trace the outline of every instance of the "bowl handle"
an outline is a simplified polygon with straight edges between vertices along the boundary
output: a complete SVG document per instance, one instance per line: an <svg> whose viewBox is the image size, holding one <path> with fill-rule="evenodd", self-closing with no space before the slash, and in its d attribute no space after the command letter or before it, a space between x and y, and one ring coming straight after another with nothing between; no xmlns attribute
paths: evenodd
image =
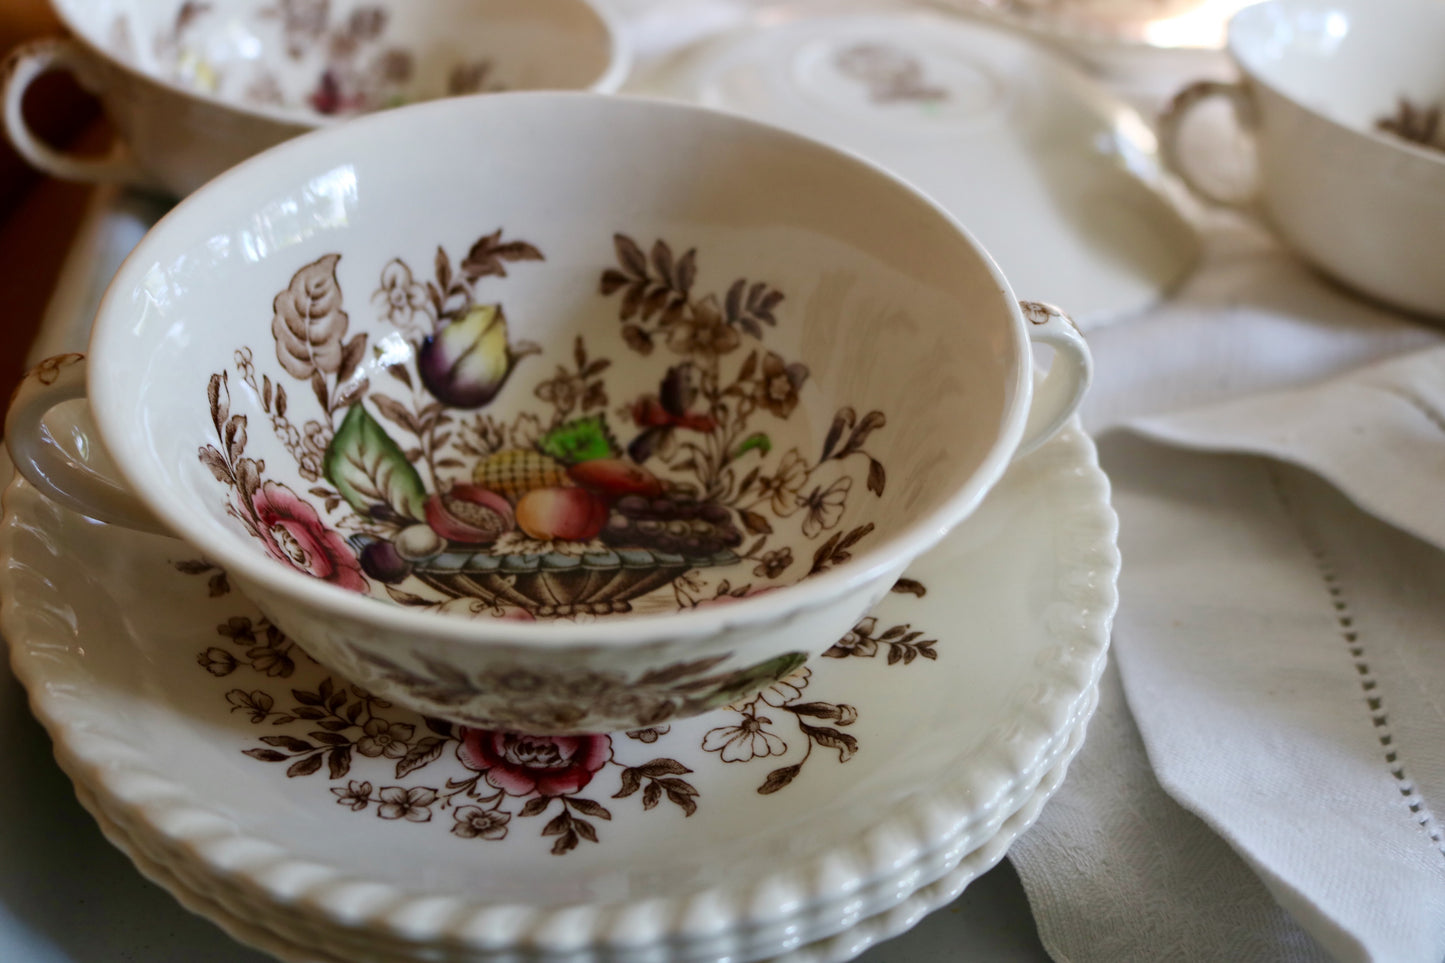
<svg viewBox="0 0 1445 963"><path fill-rule="evenodd" d="M1031 342L1047 345L1053 349L1054 356L1048 373L1035 389L1022 440L1015 452L1016 458L1034 451L1059 431L1078 409L1092 380L1093 365L1091 353L1083 336L1071 318L1054 305L1034 301L1021 301L1020 305Z"/></svg>
<svg viewBox="0 0 1445 963"><path fill-rule="evenodd" d="M14 48L0 69L0 81L3 85L3 115L5 131L16 151L37 169L63 179L93 183L116 182L143 188L155 186L135 162L124 142L118 140L109 156L95 158L76 155L55 149L36 136L27 123L22 109L25 92L38 77L53 70L64 70L74 75L85 89L95 91L101 88L91 57L76 41L62 38L42 38Z"/></svg>
<svg viewBox="0 0 1445 963"><path fill-rule="evenodd" d="M113 475L75 458L59 443L43 422L46 415L62 402L86 398L86 362L83 354L69 353L46 358L27 373L15 391L4 424L5 443L17 470L40 492L61 505L101 521L149 533L171 534L124 484ZM75 428L86 447L93 451L99 447L98 435L88 413Z"/></svg>
<svg viewBox="0 0 1445 963"><path fill-rule="evenodd" d="M1225 196L1199 179L1181 150L1180 134L1185 118L1206 100L1215 97L1225 97L1233 111L1235 122L1245 131L1253 130L1257 120L1257 110L1250 92L1241 84L1209 80L1192 82L1175 94L1158 119L1158 132L1161 157L1166 167L1179 177L1194 195L1213 205L1238 209L1250 213L1257 213L1257 187L1250 187L1239 196Z"/></svg>

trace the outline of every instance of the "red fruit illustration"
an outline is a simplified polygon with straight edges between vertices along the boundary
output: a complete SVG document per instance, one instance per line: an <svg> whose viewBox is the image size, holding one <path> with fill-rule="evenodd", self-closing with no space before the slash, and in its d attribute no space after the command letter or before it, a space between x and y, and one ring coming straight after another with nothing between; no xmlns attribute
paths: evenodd
<svg viewBox="0 0 1445 963"><path fill-rule="evenodd" d="M644 396L633 404L631 413L637 426L644 430L628 445L628 454L638 463L648 460L662 443L679 428L709 434L718 428L716 420L710 414L687 411L698 391L691 381L688 364L671 367L662 380L658 394Z"/></svg>
<svg viewBox="0 0 1445 963"><path fill-rule="evenodd" d="M662 482L650 472L630 460L619 458L604 458L579 463L568 469L569 476L576 482L586 488L613 499L628 495L640 495L647 498L655 498L663 493Z"/></svg>
<svg viewBox="0 0 1445 963"><path fill-rule="evenodd" d="M503 497L482 487L466 484L456 484L449 491L431 496L425 506L426 521L437 534L450 541L468 544L488 544L513 528L512 509Z"/></svg>
<svg viewBox="0 0 1445 963"><path fill-rule="evenodd" d="M521 497L516 506L516 520L519 528L533 538L546 541L554 540L583 541L593 538L601 531L607 520L608 508L606 499L584 488L545 488L531 491Z"/></svg>

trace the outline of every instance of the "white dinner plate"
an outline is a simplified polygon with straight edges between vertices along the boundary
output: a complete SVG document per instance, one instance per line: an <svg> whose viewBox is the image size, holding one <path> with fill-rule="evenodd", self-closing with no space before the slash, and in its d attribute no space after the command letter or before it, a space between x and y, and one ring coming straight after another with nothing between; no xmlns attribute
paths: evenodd
<svg viewBox="0 0 1445 963"><path fill-rule="evenodd" d="M1019 296L1058 304L1087 329L1136 313L1162 298L1191 271L1200 250L1194 229L1173 203L1165 186L1153 131L1137 112L1050 50L1011 30L907 4L879 10L878 3L833 14L825 4L764 7L747 26L693 45L630 81L627 90L697 103L759 119L858 153L922 188L960 220L995 258Z"/></svg>

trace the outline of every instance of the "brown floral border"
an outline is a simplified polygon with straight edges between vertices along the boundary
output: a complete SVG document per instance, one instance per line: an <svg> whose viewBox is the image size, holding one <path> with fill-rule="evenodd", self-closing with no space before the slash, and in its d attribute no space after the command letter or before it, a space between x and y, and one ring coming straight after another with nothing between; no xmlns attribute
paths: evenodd
<svg viewBox="0 0 1445 963"><path fill-rule="evenodd" d="M640 758L639 748L660 742L671 730L667 724L620 733L573 736L530 736L462 726L409 712L327 674L314 685L277 692L273 682L293 678L300 667L316 672L318 665L266 619L237 614L214 628L225 641L197 653L196 663L218 680L249 672L271 682L256 688L231 687L223 695L232 713L242 713L252 725L274 730L242 753L260 762L284 764L288 780L324 774L338 805L391 822L430 823L438 813L452 816L450 832L459 839L495 841L508 837L514 822L551 814L538 835L553 838L551 854L564 856L584 842L601 843L598 824L612 820L612 811L595 797L599 788L611 801L638 797L643 812L657 809L665 801L688 818L697 812L702 793L686 778L695 771L668 755ZM699 747L723 764L749 765L785 755L800 737L806 748L800 761L767 771L755 791L769 796L792 784L818 749L835 752L841 765L861 751L858 738L846 730L860 717L856 706L811 697L812 671L805 666L753 697L717 710L718 724L705 733ZM888 666L937 660L936 642L906 623L879 630L877 619L869 616L824 654L831 659L872 659L885 650ZM182 575L206 578L209 597L225 597L231 590L223 570L201 558L172 563ZM438 783L408 781L450 753L465 773ZM892 591L922 597L927 591L921 583L902 578ZM391 764L391 782L352 771ZM786 731L774 718L788 721Z"/></svg>

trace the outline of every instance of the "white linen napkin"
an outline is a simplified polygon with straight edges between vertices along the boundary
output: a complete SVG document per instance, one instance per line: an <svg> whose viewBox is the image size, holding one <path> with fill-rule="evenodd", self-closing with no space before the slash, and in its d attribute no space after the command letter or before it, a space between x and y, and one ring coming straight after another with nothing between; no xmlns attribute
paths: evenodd
<svg viewBox="0 0 1445 963"><path fill-rule="evenodd" d="M1263 960L1314 963L1330 958L1281 907L1241 858L1201 820L1175 802L1159 787L1123 695L1116 665L1112 662L1101 681L1100 702L1084 745L1057 795L1049 802L1035 826L1016 841L1008 852L1032 906L1040 940L1054 960L1087 963L1166 960L1176 963Z"/></svg>
<svg viewBox="0 0 1445 963"><path fill-rule="evenodd" d="M1083 412L1085 428L1097 434L1126 423L1286 389L1317 384L1335 375L1347 374L1370 362L1445 344L1445 332L1349 295L1321 277L1254 224L1220 213L1207 219L1202 232L1204 253L1199 269L1170 300L1132 320L1122 321L1088 335L1098 371Z"/></svg>
<svg viewBox="0 0 1445 963"><path fill-rule="evenodd" d="M1115 633L1119 666L1154 772L1167 793L1220 834L1254 870L1273 895L1317 941L1339 959L1439 961L1445 954L1445 855L1430 804L1442 801L1438 769L1445 731L1438 695L1445 695L1445 666L1438 633L1445 624L1445 596L1428 589L1445 583L1445 556L1357 511L1316 477L1264 460L1185 453L1119 437L1107 446L1122 521L1121 550L1130 561L1120 581L1124 603ZM1395 671L1413 661L1415 676Z"/></svg>
<svg viewBox="0 0 1445 963"><path fill-rule="evenodd" d="M1135 420L1130 426L1155 438L1192 448L1251 452L1307 467L1333 483L1365 510L1445 550L1445 396L1445 347L1434 347L1371 364L1326 381L1294 389L1264 393L1167 415Z"/></svg>
<svg viewBox="0 0 1445 963"><path fill-rule="evenodd" d="M1445 805L1445 554L1445 520L1436 506L1445 489L1445 343L1439 331L1349 296L1309 271L1259 230L1226 216L1211 221L1206 264L1171 303L1139 319L1090 335L1100 375L1085 420L1098 433L1122 426L1177 447L1268 455L1270 459L1186 453L1124 435L1107 439L1101 453L1115 486L1124 561L1114 652L1152 774L1145 770L1127 725L1101 720L1056 800L1011 854L1050 952L1059 960L1182 959L1309 960L1322 949L1338 959L1435 962L1445 958L1445 856L1433 808ZM1300 939L1258 900L1267 892L1315 942ZM1249 868L1254 886L1222 880Z"/></svg>

